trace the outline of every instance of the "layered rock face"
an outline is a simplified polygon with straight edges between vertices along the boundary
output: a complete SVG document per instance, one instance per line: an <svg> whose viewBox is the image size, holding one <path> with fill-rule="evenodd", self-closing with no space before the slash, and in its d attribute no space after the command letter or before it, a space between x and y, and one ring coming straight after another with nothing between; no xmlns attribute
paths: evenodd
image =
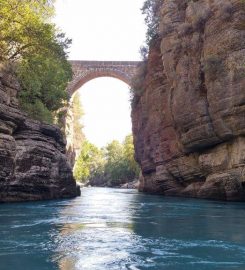
<svg viewBox="0 0 245 270"><path fill-rule="evenodd" d="M142 176L139 190L154 193L159 193L167 195L197 197L202 198L228 200L245 200L245 52L245 3L240 0L200 0L196 1L178 0L164 0L161 12L161 39L154 43L150 51L147 67L147 74L144 81L144 92L138 101L134 103L132 114L134 139L136 151L136 157L142 168Z"/></svg>
<svg viewBox="0 0 245 270"><path fill-rule="evenodd" d="M65 154L65 142L59 129L54 126L40 123L29 118L22 112L18 108L18 102L16 97L19 86L11 75L0 74L0 202L6 202L64 198L73 197L79 195L79 191L73 178L71 168L68 163Z"/></svg>

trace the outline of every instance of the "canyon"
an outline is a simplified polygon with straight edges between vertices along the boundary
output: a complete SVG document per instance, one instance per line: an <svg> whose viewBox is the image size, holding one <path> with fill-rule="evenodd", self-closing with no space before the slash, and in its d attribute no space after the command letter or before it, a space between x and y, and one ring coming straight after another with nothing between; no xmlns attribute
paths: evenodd
<svg viewBox="0 0 245 270"><path fill-rule="evenodd" d="M224 200L245 201L245 5L243 1L237 0L210 1L206 0L191 1L181 0L164 0L160 14L160 33L158 38L152 41L148 58L141 74L141 92L134 96L132 112L133 131L136 154L136 158L141 167L140 191L171 196L180 196Z"/></svg>
<svg viewBox="0 0 245 270"><path fill-rule="evenodd" d="M179 196L222 200L245 201L245 3L241 0L199 0L195 1L183 0L164 0L160 12L160 34L151 43L148 58L145 62L140 64L140 89L135 95L132 101L132 121L136 158L141 168L139 191L170 196ZM68 146L66 151L66 140L58 127L30 119L19 107L17 98L20 87L14 76L1 68L0 76L0 202L8 202L76 197L81 193L71 173L76 151L71 147L73 133L67 135ZM89 74L88 80L101 76L113 76L110 72ZM74 90L82 84L83 74L79 70ZM73 118L67 114L67 124L71 132Z"/></svg>

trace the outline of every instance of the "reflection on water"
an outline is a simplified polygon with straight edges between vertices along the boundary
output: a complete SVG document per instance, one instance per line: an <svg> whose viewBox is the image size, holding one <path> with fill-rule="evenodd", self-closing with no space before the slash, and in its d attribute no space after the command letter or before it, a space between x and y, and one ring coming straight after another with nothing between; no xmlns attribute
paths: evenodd
<svg viewBox="0 0 245 270"><path fill-rule="evenodd" d="M63 258L59 268L63 269L104 269L105 265L109 269L119 269L117 261L122 265L130 258L129 248L134 244L133 230L134 231L132 218L135 211L133 202L136 198L138 193L132 192L128 192L120 193L122 191L102 189L89 189L88 192L84 192L79 200L77 205L71 204L60 211L60 216L66 216L67 220L64 226L59 229L60 234L56 237L59 244L56 250L57 254ZM75 264L75 266L66 268L68 264ZM58 260L55 256L53 260Z"/></svg>
<svg viewBox="0 0 245 270"><path fill-rule="evenodd" d="M31 270L55 269L68 270L84 269L93 270L121 269L192 270L212 269L223 270L245 270L245 264L245 203L226 203L176 198L167 198L140 194L135 191L109 189L90 188L82 190L82 196L73 200L67 200L18 204L0 204L0 270L20 269Z"/></svg>

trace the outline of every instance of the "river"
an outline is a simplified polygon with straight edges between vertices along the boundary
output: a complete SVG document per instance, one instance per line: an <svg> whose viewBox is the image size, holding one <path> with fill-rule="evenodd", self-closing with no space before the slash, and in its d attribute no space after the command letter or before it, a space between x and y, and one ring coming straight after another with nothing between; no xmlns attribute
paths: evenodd
<svg viewBox="0 0 245 270"><path fill-rule="evenodd" d="M144 269L159 270L203 270L215 269L224 270L245 270L245 203L232 203L176 198L170 198L141 194L133 190L108 189L104 188L83 188L81 197L69 200L47 201L40 202L5 204L0 204L0 270L50 270L54 269L69 270L77 269L96 270Z"/></svg>

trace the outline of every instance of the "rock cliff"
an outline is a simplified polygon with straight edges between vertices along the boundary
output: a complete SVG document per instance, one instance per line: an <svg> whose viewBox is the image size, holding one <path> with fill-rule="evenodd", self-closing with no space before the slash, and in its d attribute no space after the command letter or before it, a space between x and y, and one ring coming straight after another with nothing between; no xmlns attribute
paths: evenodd
<svg viewBox="0 0 245 270"><path fill-rule="evenodd" d="M6 202L36 200L74 197L80 193L73 178L71 169L67 161L65 154L65 142L59 129L53 125L43 124L30 118L18 109L18 101L16 97L19 87L14 77L1 71L0 76L0 202Z"/></svg>
<svg viewBox="0 0 245 270"><path fill-rule="evenodd" d="M199 0L195 1L179 0L164 0L161 11L160 26L160 38L152 44L148 59L146 75L143 82L144 91L139 98L134 100L132 113L134 140L136 151L136 157L142 169L142 175L140 183L140 191L178 196L184 196L225 200L245 200L245 52L245 2L241 0Z"/></svg>

